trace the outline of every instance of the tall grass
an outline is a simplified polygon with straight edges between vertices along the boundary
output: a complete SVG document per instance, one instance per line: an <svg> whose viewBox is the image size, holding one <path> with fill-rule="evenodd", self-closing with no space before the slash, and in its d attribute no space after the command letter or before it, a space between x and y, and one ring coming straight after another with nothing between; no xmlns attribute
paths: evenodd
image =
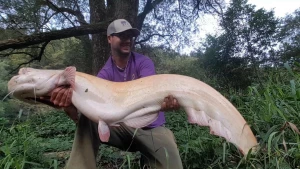
<svg viewBox="0 0 300 169"><path fill-rule="evenodd" d="M248 165L254 168L299 168L300 164L300 139L299 141L300 134L299 130L300 124L300 75L297 71L292 71L291 67L287 64L285 64L285 69L279 69L275 71L271 71L265 72L265 82L259 85L254 85L249 88L246 94L235 93L231 94L231 101L236 104L239 109L250 124L258 139L260 144L260 149L256 155L248 159L242 159L241 163L248 163ZM298 65L294 65L293 69L297 70L299 67Z"/></svg>
<svg viewBox="0 0 300 169"><path fill-rule="evenodd" d="M20 121L18 116L15 120L13 124L9 124L9 120L0 120L0 168L7 169L23 169L54 168L52 169L58 168L60 162L56 159L46 157L45 153L49 152L67 150L71 149L71 143L68 138L72 139L69 133L73 135L74 129L72 126L72 122L68 122L68 118L60 115L64 115L60 112L53 112L53 114L41 115L35 115L23 121Z"/></svg>

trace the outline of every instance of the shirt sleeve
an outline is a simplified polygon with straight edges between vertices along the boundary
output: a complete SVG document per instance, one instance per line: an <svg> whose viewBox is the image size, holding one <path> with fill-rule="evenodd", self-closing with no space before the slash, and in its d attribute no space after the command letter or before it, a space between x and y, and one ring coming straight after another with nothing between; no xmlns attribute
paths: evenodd
<svg viewBox="0 0 300 169"><path fill-rule="evenodd" d="M156 74L155 67L153 61L149 58L145 59L142 63L141 61L140 67L140 69L139 78L140 78L152 75L155 75Z"/></svg>

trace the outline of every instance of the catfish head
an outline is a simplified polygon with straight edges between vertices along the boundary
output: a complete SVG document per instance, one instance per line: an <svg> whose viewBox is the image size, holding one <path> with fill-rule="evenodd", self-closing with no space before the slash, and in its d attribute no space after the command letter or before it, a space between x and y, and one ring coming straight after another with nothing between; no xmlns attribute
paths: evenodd
<svg viewBox="0 0 300 169"><path fill-rule="evenodd" d="M47 70L43 69L25 68L21 68L16 76L10 79L8 83L8 91L16 98L23 101L31 103L36 101L46 103L44 104L53 105L49 100L51 93L55 88L62 86L68 86L73 89L74 84L76 69L75 67L68 67L64 70Z"/></svg>

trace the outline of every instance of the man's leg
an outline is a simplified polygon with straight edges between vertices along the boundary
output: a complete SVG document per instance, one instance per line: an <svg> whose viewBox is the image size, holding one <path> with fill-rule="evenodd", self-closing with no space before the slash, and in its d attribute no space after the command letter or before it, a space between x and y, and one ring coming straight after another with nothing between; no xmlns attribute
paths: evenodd
<svg viewBox="0 0 300 169"><path fill-rule="evenodd" d="M142 168L146 165L151 167L151 169L183 169L182 163L173 133L167 128L163 127L157 127L157 128L146 130L139 129L136 133L134 141L134 148L141 152L142 156L141 162Z"/></svg>
<svg viewBox="0 0 300 169"><path fill-rule="evenodd" d="M71 153L65 169L96 169L96 157L101 142L99 138L98 131L98 124L93 122L87 118L83 115L81 115L77 127ZM132 139L133 129L128 127L122 124L118 127L110 127L110 138L108 143L103 143L108 145L113 146L125 151L129 149Z"/></svg>
<svg viewBox="0 0 300 169"><path fill-rule="evenodd" d="M81 115L81 116L78 123L72 148L71 152L70 157L65 168L66 169L96 169L96 156L98 148L100 143L98 137L97 131L93 123L87 118L83 115Z"/></svg>
<svg viewBox="0 0 300 169"><path fill-rule="evenodd" d="M122 124L118 127L110 127L110 133L111 131L109 142L104 144L116 147L122 150L135 151L140 151L142 155L142 159L143 163L149 165L153 168L162 169L182 169L182 165L181 161L173 133L168 129L164 127L159 127L152 129L147 130L139 129L135 129ZM96 157L100 143L101 143L99 138L97 128L98 130L97 124L91 121L83 115L81 115L78 124L72 149L71 154L66 166L66 169L96 169Z"/></svg>

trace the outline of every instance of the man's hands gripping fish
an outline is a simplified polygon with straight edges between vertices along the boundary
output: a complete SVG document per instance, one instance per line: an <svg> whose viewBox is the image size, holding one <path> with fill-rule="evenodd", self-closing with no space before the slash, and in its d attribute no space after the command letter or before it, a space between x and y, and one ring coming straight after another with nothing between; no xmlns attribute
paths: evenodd
<svg viewBox="0 0 300 169"><path fill-rule="evenodd" d="M56 88L48 95L52 96L50 97L50 101L55 105L52 107L59 108L63 108L63 109L70 118L76 123L77 123L79 119L78 114L77 108L73 105L71 100L72 94L72 90L70 90L70 88L65 86L61 86ZM161 106L161 111L165 111L176 110L180 108L180 105L179 105L177 100L171 95L164 98L164 101ZM48 99L41 97L39 98L43 100L48 100Z"/></svg>

